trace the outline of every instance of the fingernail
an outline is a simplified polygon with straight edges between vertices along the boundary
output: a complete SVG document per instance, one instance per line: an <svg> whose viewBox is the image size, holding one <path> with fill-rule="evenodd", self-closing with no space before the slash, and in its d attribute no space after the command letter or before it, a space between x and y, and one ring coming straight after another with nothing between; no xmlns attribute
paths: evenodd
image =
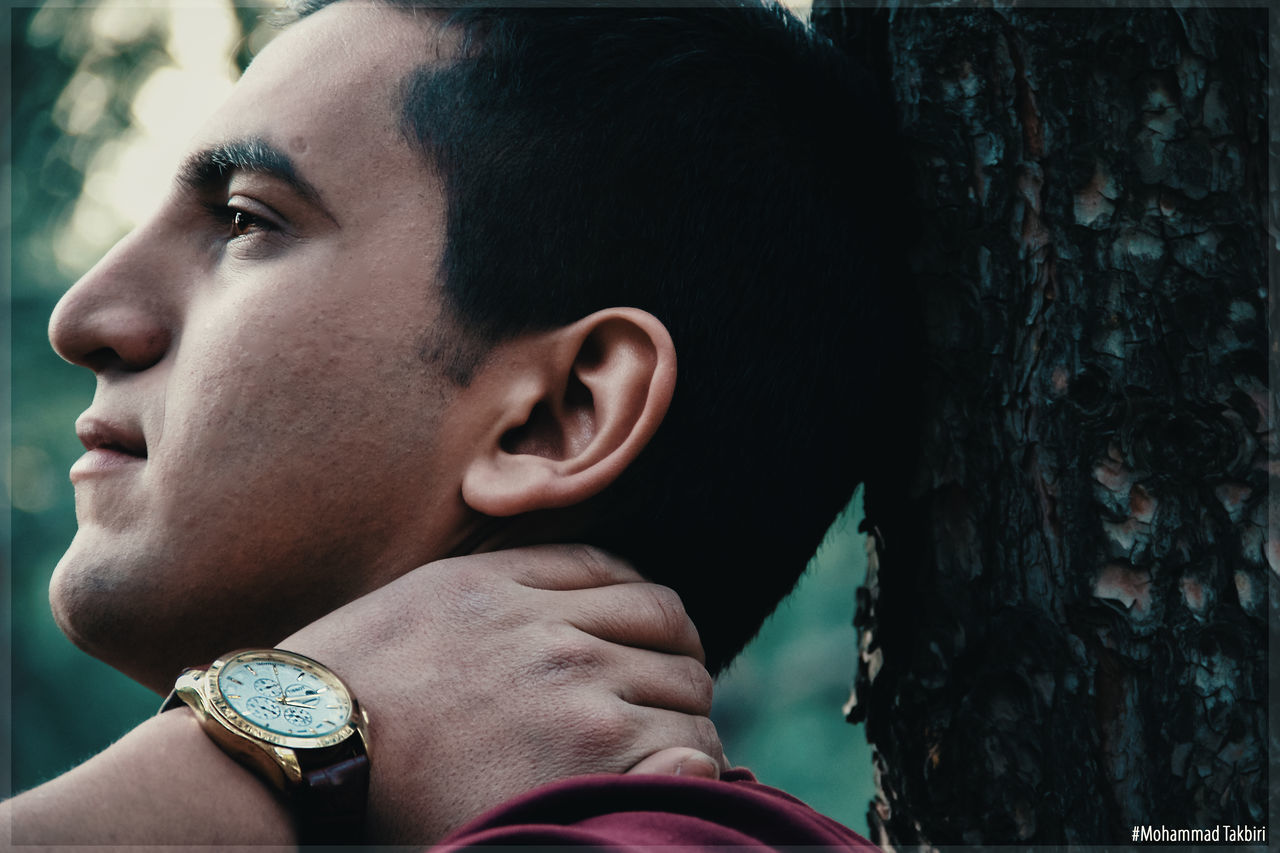
<svg viewBox="0 0 1280 853"><path fill-rule="evenodd" d="M698 753L685 757L676 767L675 776L691 776L715 780L719 778L719 767L713 759L703 753Z"/></svg>

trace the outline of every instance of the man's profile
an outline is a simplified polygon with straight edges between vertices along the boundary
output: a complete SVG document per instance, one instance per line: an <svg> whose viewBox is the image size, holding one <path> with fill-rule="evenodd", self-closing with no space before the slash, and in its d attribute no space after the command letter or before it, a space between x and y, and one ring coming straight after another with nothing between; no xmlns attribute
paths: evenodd
<svg viewBox="0 0 1280 853"><path fill-rule="evenodd" d="M49 325L54 349L98 378L94 403L76 425L88 452L72 469L80 528L50 586L57 621L79 646L161 693L182 667L204 664L233 647L295 645L346 659L355 685L383 703L383 730L422 759L375 757L403 769L392 782L374 777L370 807L383 838L426 842L533 786L590 772L620 772L667 746L704 746L708 682L742 647L792 584L861 476L884 426L866 409L881 397L901 341L891 271L894 221L875 164L884 162L880 113L842 57L782 13L760 7L663 10L426 9L344 1L299 5L300 19L255 60L229 100L196 135L163 206L65 295ZM482 713L460 697L518 696L531 666L545 684L581 671L623 673L608 686L628 706L626 727L577 703L558 707L568 733L619 749L551 759L539 743L513 740L499 722L442 744L440 721ZM514 585L494 585L483 552L580 541L625 558L661 590L594 564L509 569ZM430 684L430 718L402 726L386 676L427 654ZM514 636L573 596L562 621L581 632L549 665ZM417 811L391 808L445 754L463 771Z"/></svg>

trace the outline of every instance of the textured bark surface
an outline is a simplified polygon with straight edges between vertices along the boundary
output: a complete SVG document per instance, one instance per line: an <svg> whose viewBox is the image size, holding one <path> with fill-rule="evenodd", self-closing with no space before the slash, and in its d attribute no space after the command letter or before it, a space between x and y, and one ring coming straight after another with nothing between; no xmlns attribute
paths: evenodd
<svg viewBox="0 0 1280 853"><path fill-rule="evenodd" d="M869 812L873 839L883 845L1128 843L1134 824L1181 828L1265 824L1267 817L1267 624L1275 610L1280 544L1267 527L1267 495L1280 435L1273 427L1267 368L1266 109L1267 16L1264 10L898 9L894 13L820 8L814 22L837 41L879 63L899 108L921 210L921 239L910 264L926 309L929 363L921 460L907 492L889 483L868 484L868 523L876 528L877 558L859 601L860 666L849 718L864 720L876 754L880 795Z"/></svg>

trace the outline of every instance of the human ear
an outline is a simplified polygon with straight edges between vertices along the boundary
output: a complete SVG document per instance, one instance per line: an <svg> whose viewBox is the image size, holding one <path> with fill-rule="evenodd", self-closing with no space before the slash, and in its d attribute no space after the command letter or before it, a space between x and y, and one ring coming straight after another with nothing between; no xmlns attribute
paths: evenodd
<svg viewBox="0 0 1280 853"><path fill-rule="evenodd" d="M530 334L496 346L470 388L493 402L491 415L478 438L481 446L464 472L461 495L469 507L485 515L500 517L576 505L601 492L630 465L655 434L671 402L676 376L676 352L667 328L651 314L634 308L609 308L561 328Z"/></svg>

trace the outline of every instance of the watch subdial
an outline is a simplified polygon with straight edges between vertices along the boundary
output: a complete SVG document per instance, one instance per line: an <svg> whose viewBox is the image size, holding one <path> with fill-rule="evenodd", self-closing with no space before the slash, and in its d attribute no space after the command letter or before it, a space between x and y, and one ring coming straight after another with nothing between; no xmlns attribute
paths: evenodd
<svg viewBox="0 0 1280 853"><path fill-rule="evenodd" d="M299 727L309 727L313 720L312 714L306 710L294 707L286 707L283 712L285 719L294 726Z"/></svg>
<svg viewBox="0 0 1280 853"><path fill-rule="evenodd" d="M314 708L324 687L318 689L299 683L292 683L285 690L285 698L287 702L294 704L302 704Z"/></svg>
<svg viewBox="0 0 1280 853"><path fill-rule="evenodd" d="M257 693L270 697L278 697L281 693L281 687L278 681L272 678L264 677L259 677L253 681L253 687Z"/></svg>
<svg viewBox="0 0 1280 853"><path fill-rule="evenodd" d="M253 696L246 701L246 709L252 717L258 720L273 720L281 716L281 707L277 701L263 696Z"/></svg>

